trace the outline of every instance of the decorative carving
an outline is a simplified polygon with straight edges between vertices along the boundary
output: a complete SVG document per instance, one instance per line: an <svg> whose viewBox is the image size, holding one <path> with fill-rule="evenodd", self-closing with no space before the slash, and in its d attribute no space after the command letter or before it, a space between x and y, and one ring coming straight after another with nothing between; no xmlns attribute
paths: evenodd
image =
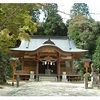
<svg viewBox="0 0 100 100"><path fill-rule="evenodd" d="M47 61L48 62L53 61L57 61L57 58L52 57L50 56L46 56L48 57L40 58L38 59L41 61Z"/></svg>

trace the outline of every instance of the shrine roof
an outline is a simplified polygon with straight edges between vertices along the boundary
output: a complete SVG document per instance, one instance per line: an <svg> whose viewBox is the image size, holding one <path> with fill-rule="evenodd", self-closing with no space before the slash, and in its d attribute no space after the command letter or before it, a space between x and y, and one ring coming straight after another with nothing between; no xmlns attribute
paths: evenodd
<svg viewBox="0 0 100 100"><path fill-rule="evenodd" d="M32 36L30 40L31 41L22 40L20 46L16 48L10 48L10 50L19 51L33 51L39 49L41 47L49 46L54 47L56 47L60 49L65 52L86 52L87 50L80 49L76 47L74 41L71 39L69 39L65 36L50 36L52 37L48 36L50 37L46 36Z"/></svg>

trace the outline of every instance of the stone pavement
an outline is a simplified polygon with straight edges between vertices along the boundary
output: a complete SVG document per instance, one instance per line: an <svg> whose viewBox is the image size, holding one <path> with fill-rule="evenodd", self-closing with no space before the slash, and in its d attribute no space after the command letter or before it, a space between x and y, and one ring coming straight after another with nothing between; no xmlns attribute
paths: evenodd
<svg viewBox="0 0 100 100"><path fill-rule="evenodd" d="M92 89L85 89L84 87L84 83L78 83L78 82L76 83L72 82L74 83L66 82L68 83L60 82L54 82L44 81L42 82L28 82L24 84L17 88L15 87L11 87L10 91L3 92L2 90L1 89L0 94L2 96L100 96L100 90ZM2 91L2 94L1 92Z"/></svg>

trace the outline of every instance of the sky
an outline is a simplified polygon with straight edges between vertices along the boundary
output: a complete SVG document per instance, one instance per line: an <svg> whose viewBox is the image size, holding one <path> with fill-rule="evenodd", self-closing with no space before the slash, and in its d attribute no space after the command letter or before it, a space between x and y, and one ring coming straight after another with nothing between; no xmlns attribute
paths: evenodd
<svg viewBox="0 0 100 100"><path fill-rule="evenodd" d="M100 21L100 1L98 0L1 0L3 1L0 0L1 3L6 3L4 2L9 3L57 3L58 5L58 10L59 10L68 14L70 13L70 9L71 9L74 3L86 3L87 4L89 8L89 12L92 13L91 15L94 20L95 18L95 21ZM62 13L59 13L62 17L64 20L65 21L68 19L70 19L70 16ZM43 14L41 14L41 19L42 21Z"/></svg>
<svg viewBox="0 0 100 100"><path fill-rule="evenodd" d="M86 3L87 4L89 8L89 12L91 13L92 18L96 20L96 21L100 21L100 1L98 0L69 0L67 3L67 0L61 0L63 1L61 2L59 2L58 5L59 6L58 9L64 12L69 14L70 13L70 9L71 9L74 3ZM70 19L70 16L64 14L58 13L61 14L62 17L66 19ZM65 4L64 2L65 1Z"/></svg>
<svg viewBox="0 0 100 100"><path fill-rule="evenodd" d="M58 10L59 10L68 14L70 14L70 11L74 3L86 3L87 4L89 8L89 12L91 13L91 17L94 19L96 20L94 21L100 21L100 1L98 0L50 0L50 4L51 3L53 2L58 4ZM59 11L59 13L62 17L64 21L65 23L66 21L66 20L70 19L70 16L63 13L60 13ZM43 1L46 2L49 0L42 0L43 3ZM44 15L41 15L41 20L39 21L42 21L42 16ZM38 1L40 0L36 0Z"/></svg>

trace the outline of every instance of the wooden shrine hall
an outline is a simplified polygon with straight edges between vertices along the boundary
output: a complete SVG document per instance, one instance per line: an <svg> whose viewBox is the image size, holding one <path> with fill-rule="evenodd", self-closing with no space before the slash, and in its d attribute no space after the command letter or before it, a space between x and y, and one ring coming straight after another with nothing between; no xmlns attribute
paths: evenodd
<svg viewBox="0 0 100 100"><path fill-rule="evenodd" d="M22 40L20 46L16 48L12 48L10 49L13 57L15 57L19 59L21 63L21 67L20 70L16 70L16 60L13 59L12 62L13 60L13 82L17 72L23 80L24 78L29 79L30 75L30 71L31 72L33 71L35 76L35 80L39 80L42 75L45 76L55 76L57 79L57 81L61 81L63 71L64 72L66 72L66 75L69 76L74 76L73 71L74 73L73 64L73 59L79 58L83 56L86 51L87 53L87 50L84 50L76 48L75 44L74 44L73 40L66 38L68 37L62 36L50 36L52 37L44 36L32 36L30 40L31 41Z"/></svg>

